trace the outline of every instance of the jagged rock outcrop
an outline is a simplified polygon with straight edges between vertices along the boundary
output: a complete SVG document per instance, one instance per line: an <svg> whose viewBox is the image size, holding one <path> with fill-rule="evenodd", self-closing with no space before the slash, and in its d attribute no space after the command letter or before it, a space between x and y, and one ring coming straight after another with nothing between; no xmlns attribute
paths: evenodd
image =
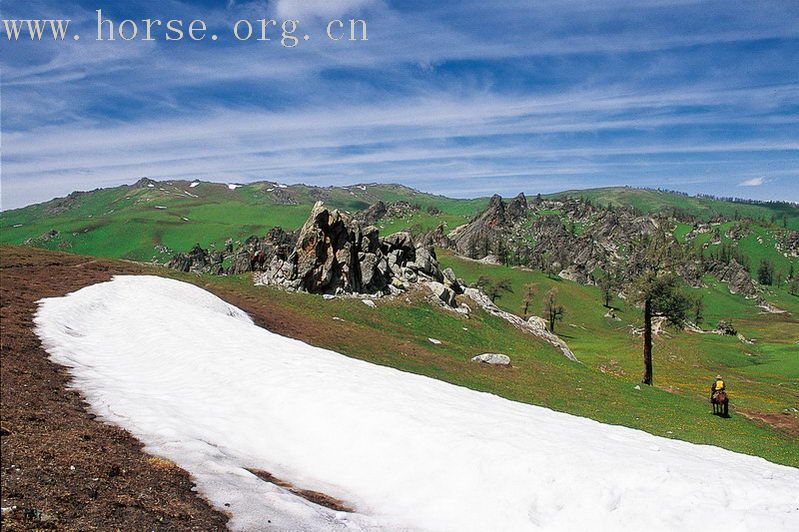
<svg viewBox="0 0 799 532"><path fill-rule="evenodd" d="M378 201L363 211L360 215L360 219L364 222L370 224L375 223L386 215L388 211L386 204L382 201Z"/></svg>
<svg viewBox="0 0 799 532"><path fill-rule="evenodd" d="M727 263L718 261L707 264L707 270L718 280L727 284L731 293L736 294L741 294L747 297L756 297L758 294L758 289L748 270L734 259Z"/></svg>
<svg viewBox="0 0 799 532"><path fill-rule="evenodd" d="M529 204L523 194L506 203L500 196L494 195L484 210L469 223L458 227L446 235L442 235L443 228L425 236L425 241L440 247L453 250L460 255L485 262L524 266L544 271L581 284L596 284L607 272L612 272L618 282L627 285L641 272L636 263L642 243L651 238L662 239L663 256L672 258L674 272L694 288L702 288L705 275L709 273L729 285L731 291L752 298L759 297L759 289L748 270L729 256L719 257L706 250L710 243L703 243L706 254L701 256L692 244L685 245L674 236L676 214L643 214L630 207L597 208L587 201L566 198L555 200L539 198ZM799 253L799 239L794 232L785 229L777 240L777 249L788 256ZM696 226L684 239L688 241L703 233L713 233L712 242L722 240L718 224L691 221ZM743 238L749 231L744 224L737 224L731 230L730 238Z"/></svg>
<svg viewBox="0 0 799 532"><path fill-rule="evenodd" d="M254 271L263 271L276 256L286 256L296 240L296 234L286 233L281 227L274 227L264 237L250 236L241 246L235 247L230 240L226 245L225 252L231 256L231 263L227 273L236 274Z"/></svg>
<svg viewBox="0 0 799 532"><path fill-rule="evenodd" d="M453 243L447 235L446 233L444 224L439 224L435 229L422 235L419 239L419 243L426 246L431 246L448 249L453 247Z"/></svg>
<svg viewBox="0 0 799 532"><path fill-rule="evenodd" d="M406 201L399 201L386 204L382 201L378 201L355 216L359 222L366 224L374 224L384 218L402 218L420 210L419 205L413 205Z"/></svg>
<svg viewBox="0 0 799 532"><path fill-rule="evenodd" d="M787 257L799 257L799 231L786 231L781 232L777 241L777 249Z"/></svg>
<svg viewBox="0 0 799 532"><path fill-rule="evenodd" d="M519 193L516 197L511 200L507 206L506 213L508 220L513 223L524 218L527 214L529 206L526 197L523 193Z"/></svg>
<svg viewBox="0 0 799 532"><path fill-rule="evenodd" d="M189 252L176 254L168 263L167 266L174 269L185 272L204 273L208 273L216 275L223 273L223 267L224 255L220 252L210 252L196 244Z"/></svg>
<svg viewBox="0 0 799 532"><path fill-rule="evenodd" d="M455 292L442 284L444 278L433 249L415 243L411 233L399 232L380 239L377 227L364 225L339 210L332 210L318 201L299 233L294 248L284 255L276 254L264 272L256 276L256 283L280 286L287 289L326 294L356 293L377 294L389 293L407 288L409 283L425 281L431 284L441 284L440 298L448 304L454 303L454 296L450 297L447 292Z"/></svg>
<svg viewBox="0 0 799 532"><path fill-rule="evenodd" d="M263 237L252 236L238 245L229 240L222 251L209 251L197 245L188 252L176 254L168 263L168 267L187 272L218 274L237 274L254 271L256 284L276 285L286 289L325 294L379 294L398 293L409 288L411 283L426 283L441 301L454 306L456 295L462 292L461 283L450 269L445 276L441 270L433 247L416 242L409 232L400 232L381 238L378 229L372 225L366 225L338 209L330 209L318 201L301 229L293 233L287 233L278 227L272 229Z"/></svg>
<svg viewBox="0 0 799 532"><path fill-rule="evenodd" d="M502 256L505 252L501 248L505 240L504 235L514 224L526 215L528 205L524 195L520 194L507 206L499 194L492 196L486 209L470 223L455 230L449 236L456 251L461 254L471 258L479 259L491 254Z"/></svg>

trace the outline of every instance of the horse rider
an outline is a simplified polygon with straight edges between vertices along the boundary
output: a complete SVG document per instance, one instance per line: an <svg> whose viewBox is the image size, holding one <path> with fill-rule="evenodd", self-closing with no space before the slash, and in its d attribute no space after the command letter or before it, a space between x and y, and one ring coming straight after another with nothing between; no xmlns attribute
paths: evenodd
<svg viewBox="0 0 799 532"><path fill-rule="evenodd" d="M711 388L711 401L719 391L725 391L726 387L721 375L717 375L713 384Z"/></svg>

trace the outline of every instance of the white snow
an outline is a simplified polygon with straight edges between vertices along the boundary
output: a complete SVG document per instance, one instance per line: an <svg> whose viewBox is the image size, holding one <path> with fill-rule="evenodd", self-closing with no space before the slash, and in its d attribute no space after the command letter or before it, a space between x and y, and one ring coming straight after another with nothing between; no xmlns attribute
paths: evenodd
<svg viewBox="0 0 799 532"><path fill-rule="evenodd" d="M219 508L232 514L231 528L245 530L273 529L282 530L320 530L343 529L495 531L552 530L799 530L799 470L715 447L695 445L528 405L350 358L271 333L254 325L246 314L196 286L151 276L122 276L63 297L42 300L35 321L37 332L54 361L66 365L95 412L128 430L145 443L147 452L170 459L192 474L200 491ZM323 492L355 508L356 513L336 512L308 502L247 472L245 468L260 468L300 488Z"/></svg>
<svg viewBox="0 0 799 532"><path fill-rule="evenodd" d="M193 188L199 185L201 183L198 181L194 181L189 184L190 188Z"/></svg>
<svg viewBox="0 0 799 532"><path fill-rule="evenodd" d="M237 184L227 184L227 186L230 190L234 190L237 188L241 187L243 185Z"/></svg>

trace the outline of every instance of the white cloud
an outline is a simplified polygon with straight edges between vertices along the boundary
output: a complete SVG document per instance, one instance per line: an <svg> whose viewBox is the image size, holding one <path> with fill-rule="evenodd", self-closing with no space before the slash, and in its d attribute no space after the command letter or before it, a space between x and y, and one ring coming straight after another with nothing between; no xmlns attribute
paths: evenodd
<svg viewBox="0 0 799 532"><path fill-rule="evenodd" d="M742 182L737 186L751 187L755 187L760 186L768 182L764 177L755 177L757 178L752 178Z"/></svg>
<svg viewBox="0 0 799 532"><path fill-rule="evenodd" d="M282 18L323 17L333 17L343 15L355 15L360 9L376 2L372 0L279 0L276 5L276 11L278 16Z"/></svg>

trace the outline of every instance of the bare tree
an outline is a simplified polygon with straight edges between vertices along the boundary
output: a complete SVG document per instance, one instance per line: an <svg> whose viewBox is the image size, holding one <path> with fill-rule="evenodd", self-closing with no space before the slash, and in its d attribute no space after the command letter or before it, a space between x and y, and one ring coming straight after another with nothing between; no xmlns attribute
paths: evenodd
<svg viewBox="0 0 799 532"><path fill-rule="evenodd" d="M549 331L555 333L555 322L563 319L565 313L565 309L556 303L557 289L552 288L545 296L543 310L549 325Z"/></svg>
<svg viewBox="0 0 799 532"><path fill-rule="evenodd" d="M491 300L493 302L502 297L503 293L506 292L512 293L513 291L511 281L507 278L498 280L495 282L485 275L481 275L476 282L475 286L481 289Z"/></svg>
<svg viewBox="0 0 799 532"><path fill-rule="evenodd" d="M522 314L523 317L527 318L529 308L533 301L537 293L537 285L532 283L528 283L523 286Z"/></svg>
<svg viewBox="0 0 799 532"><path fill-rule="evenodd" d="M616 292L619 288L619 284L617 276L612 272L607 272L596 282L601 291L604 307L611 308L611 303Z"/></svg>

